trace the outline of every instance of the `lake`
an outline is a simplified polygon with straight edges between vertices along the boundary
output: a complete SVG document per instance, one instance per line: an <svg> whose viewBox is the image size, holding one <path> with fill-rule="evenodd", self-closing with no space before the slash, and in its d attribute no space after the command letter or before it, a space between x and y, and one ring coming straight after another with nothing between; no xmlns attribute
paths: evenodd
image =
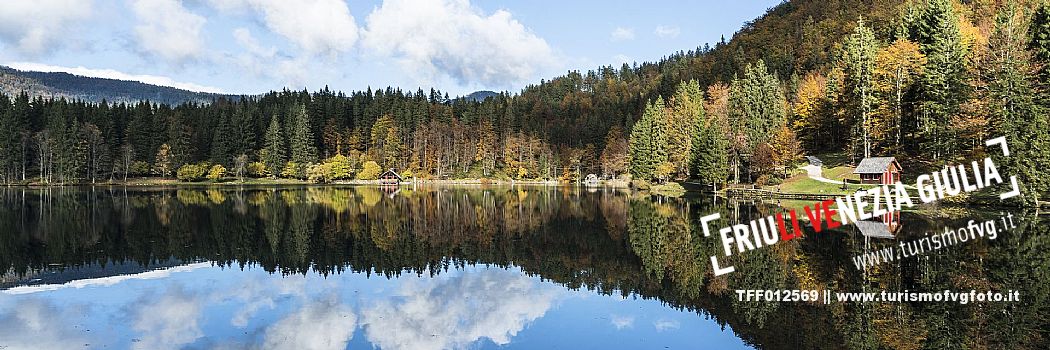
<svg viewBox="0 0 1050 350"><path fill-rule="evenodd" d="M430 187L393 191L375 187L244 187L188 188L71 187L42 189L0 188L0 349L242 349L332 349L355 348L411 349L708 349L756 348L761 349L959 349L982 348L1047 349L1050 336L1050 221L1020 209L929 208L894 218L892 238L872 236L852 226L818 233L808 230L804 237L731 257L737 272L715 277L709 258L724 249L719 239L702 235L698 218L717 211L730 223L743 222L807 203L748 203L692 194L683 198L644 196L615 190L572 187ZM973 303L935 302L760 302L739 300L736 290L898 291L1019 291L1021 301ZM995 219L1007 210L1014 214L1019 226L992 239L975 240L860 270L854 265L853 256L977 220Z"/></svg>

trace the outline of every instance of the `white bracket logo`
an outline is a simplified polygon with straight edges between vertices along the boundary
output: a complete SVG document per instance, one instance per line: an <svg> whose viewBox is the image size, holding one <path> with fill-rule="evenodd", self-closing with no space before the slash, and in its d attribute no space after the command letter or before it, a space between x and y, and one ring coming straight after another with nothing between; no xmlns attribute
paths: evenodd
<svg viewBox="0 0 1050 350"><path fill-rule="evenodd" d="M986 141L986 145L990 147L997 144L1001 146L1004 157L1009 157L1010 153L1005 136L1001 136L996 138L992 139ZM1000 199L1003 200L1014 197L1020 195L1020 192L1016 177L1015 175L1011 175L1010 178L1012 189L1011 191L1000 194Z"/></svg>

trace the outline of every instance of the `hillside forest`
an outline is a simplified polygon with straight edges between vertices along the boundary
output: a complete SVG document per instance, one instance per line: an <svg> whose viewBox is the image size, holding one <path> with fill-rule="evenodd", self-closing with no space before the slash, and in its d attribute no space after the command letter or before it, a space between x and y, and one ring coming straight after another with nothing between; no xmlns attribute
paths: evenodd
<svg viewBox="0 0 1050 350"><path fill-rule="evenodd" d="M143 176L177 177L187 181L233 177L281 177L323 182L354 178L373 179L388 167L407 176L430 179L474 178L575 181L589 174L640 181L694 181L705 184L749 183L776 184L805 155L843 151L852 162L867 156L896 156L913 175L984 154L984 139L1006 134L1013 156L999 161L1005 172L1020 176L1026 200L1036 201L1050 186L1044 164L1050 164L1050 135L1046 113L1050 104L1050 5L1036 1L877 0L785 1L742 28L729 40L670 55L658 61L576 72L527 86L516 94L503 93L483 99L452 99L436 89L409 91L393 88L348 92L287 90L260 95L176 104L86 102L78 100L31 98L26 93L0 97L0 180L6 183L97 183Z"/></svg>

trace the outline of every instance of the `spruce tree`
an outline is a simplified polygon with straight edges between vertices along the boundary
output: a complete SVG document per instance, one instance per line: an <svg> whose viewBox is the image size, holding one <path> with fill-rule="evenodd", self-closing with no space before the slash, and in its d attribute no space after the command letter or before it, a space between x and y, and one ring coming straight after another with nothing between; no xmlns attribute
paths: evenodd
<svg viewBox="0 0 1050 350"><path fill-rule="evenodd" d="M664 114L664 103L661 97L648 105L642 117L633 127L630 138L630 167L632 176L636 179L650 181L656 177L656 168L667 161L666 144L666 118Z"/></svg>
<svg viewBox="0 0 1050 350"><path fill-rule="evenodd" d="M1036 204L1040 194L1048 189L1050 172L1044 166L1050 162L1050 153L1047 131L1050 126L1047 119L1046 108L1036 103L1033 83L1031 56L1026 49L1027 34L1015 4L1008 4L998 14L994 31L989 39L990 62L984 66L989 67L988 96L993 122L1000 135L1006 135L1011 155L999 160L1005 174L1017 176L1023 195L1020 199L1024 204Z"/></svg>
<svg viewBox="0 0 1050 350"><path fill-rule="evenodd" d="M238 135L234 127L231 123L227 112L222 112L216 126L213 130L213 137L211 145L211 159L214 164L228 165L232 164L232 160L233 156L236 151L236 139Z"/></svg>
<svg viewBox="0 0 1050 350"><path fill-rule="evenodd" d="M966 48L962 41L962 37L958 24L959 19L950 0L927 0L924 7L905 18L906 32L910 35L909 39L920 44L920 49L927 58L923 76L919 83L918 99L920 108L919 115L919 135L925 152L935 160L944 160L953 149L955 142L951 118L959 113L962 102L967 98L968 84L966 66Z"/></svg>
<svg viewBox="0 0 1050 350"><path fill-rule="evenodd" d="M310 124L309 118L306 112L304 105L300 104L292 108L292 118L293 122L290 134L291 161L295 163L298 167L295 172L297 177L305 179L307 166L317 162L317 151L314 143L314 139Z"/></svg>
<svg viewBox="0 0 1050 350"><path fill-rule="evenodd" d="M735 151L747 157L755 154L758 146L769 141L774 132L786 122L784 97L778 79L768 71L764 62L760 60L754 64L746 67L742 78L734 79L730 86L728 105L728 119L733 123L730 127L745 136L745 142Z"/></svg>
<svg viewBox="0 0 1050 350"><path fill-rule="evenodd" d="M265 136L265 145L261 152L260 157L271 177L276 177L284 166L286 161L286 156L285 141L279 121L275 114L271 119L270 125L267 129Z"/></svg>
<svg viewBox="0 0 1050 350"><path fill-rule="evenodd" d="M860 144L855 146L852 155L862 154L865 158L871 156L871 117L874 106L874 84L873 77L878 46L873 31L864 24L863 19L859 19L852 34L846 38L842 58L845 90L843 95L845 102L846 117L849 122L855 145L859 140Z"/></svg>
<svg viewBox="0 0 1050 350"><path fill-rule="evenodd" d="M690 162L692 175L702 183L715 185L717 190L717 185L723 183L729 175L728 152L729 143L724 128L723 122L716 120L707 120L699 119L696 124L692 142Z"/></svg>

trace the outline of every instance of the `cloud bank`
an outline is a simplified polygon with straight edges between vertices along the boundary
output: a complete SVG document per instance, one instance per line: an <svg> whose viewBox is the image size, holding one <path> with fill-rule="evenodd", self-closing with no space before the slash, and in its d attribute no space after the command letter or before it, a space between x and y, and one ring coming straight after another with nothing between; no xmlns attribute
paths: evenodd
<svg viewBox="0 0 1050 350"><path fill-rule="evenodd" d="M183 64L190 60L201 58L204 52L204 45L199 34L206 21L203 16L193 13L184 7L180 1L174 0L137 0L132 2L132 9L138 21L134 29L135 37L141 50L148 54L156 56L166 61L177 64Z"/></svg>
<svg viewBox="0 0 1050 350"><path fill-rule="evenodd" d="M361 323L366 326L366 335L371 343L383 349L413 349L417 350L463 348L483 338L487 338L497 345L505 345L529 323L543 316L552 305L558 294L558 290L546 284L536 282L517 271L491 268L439 281L428 281L424 283L406 281L402 286L398 297L379 301L373 306L362 311Z"/></svg>
<svg viewBox="0 0 1050 350"><path fill-rule="evenodd" d="M532 78L536 73L553 65L555 61L553 52L546 41L533 33L504 10L499 10L490 15L485 15L466 0L387 0L368 16L362 41L363 47L375 55L392 57L398 60L401 67L416 73L432 76L445 75L462 84L474 83L489 86L506 87Z"/></svg>
<svg viewBox="0 0 1050 350"><path fill-rule="evenodd" d="M62 46L64 42L68 41L71 33L70 29L92 16L93 0L36 0L34 1L5 1L0 7L0 42L3 42L5 48L11 48L23 55L33 57L48 53Z"/></svg>

